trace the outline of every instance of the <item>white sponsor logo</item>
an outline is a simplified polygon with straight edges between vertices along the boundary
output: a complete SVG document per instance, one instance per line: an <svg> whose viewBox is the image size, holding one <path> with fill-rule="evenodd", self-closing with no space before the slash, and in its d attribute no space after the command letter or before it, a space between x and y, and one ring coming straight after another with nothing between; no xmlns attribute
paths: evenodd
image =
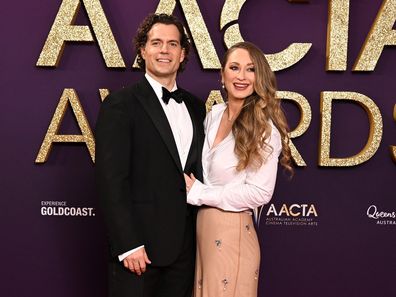
<svg viewBox="0 0 396 297"><path fill-rule="evenodd" d="M91 216L95 216L95 209L92 207L68 207L66 201L41 201L41 215L44 216L84 216L82 217Z"/></svg>
<svg viewBox="0 0 396 297"><path fill-rule="evenodd" d="M289 207L285 204L284 203L278 212L274 204L271 204L267 212L267 216L271 215L272 214L276 216L283 216L283 215L295 217L301 217L299 216L306 217L313 216L317 217L318 215L315 207L312 203L311 205L305 204L293 204Z"/></svg>
<svg viewBox="0 0 396 297"><path fill-rule="evenodd" d="M372 205L370 206L369 206L366 213L369 218L375 220L377 225L396 225L396 212L394 211L388 212L390 211L379 211L376 205Z"/></svg>
<svg viewBox="0 0 396 297"><path fill-rule="evenodd" d="M266 215L266 225L291 226L318 226L318 222L317 220L318 216L318 212L314 204L294 204L290 205L284 204L278 209L274 204L271 204L268 209Z"/></svg>

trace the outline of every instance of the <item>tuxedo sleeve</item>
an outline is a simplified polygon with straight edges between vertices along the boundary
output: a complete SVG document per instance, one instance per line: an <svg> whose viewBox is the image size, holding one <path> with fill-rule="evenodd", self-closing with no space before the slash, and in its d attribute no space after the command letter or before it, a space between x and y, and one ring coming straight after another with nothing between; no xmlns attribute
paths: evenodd
<svg viewBox="0 0 396 297"><path fill-rule="evenodd" d="M103 102L99 114L95 131L96 144L95 171L97 187L99 193L100 205L104 214L112 255L117 256L144 244L139 238L135 223L132 216L131 207L131 192L129 180L130 170L131 134L131 128L130 113L124 100L114 96L110 95Z"/></svg>

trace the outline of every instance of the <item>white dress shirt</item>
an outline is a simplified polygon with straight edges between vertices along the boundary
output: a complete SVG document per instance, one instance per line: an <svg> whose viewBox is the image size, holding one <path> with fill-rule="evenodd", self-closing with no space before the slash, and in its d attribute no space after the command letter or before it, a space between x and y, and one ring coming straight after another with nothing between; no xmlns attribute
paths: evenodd
<svg viewBox="0 0 396 297"><path fill-rule="evenodd" d="M162 85L152 77L146 73L145 76L155 93L165 113L171 128L178 152L182 166L184 169L187 160L193 136L193 128L192 121L184 101L182 103L178 103L174 100L169 100L168 104L165 104L162 99ZM128 256L144 246L144 245L138 247L124 253L118 256L120 262ZM175 84L171 91L172 92L178 89L176 83Z"/></svg>
<svg viewBox="0 0 396 297"><path fill-rule="evenodd" d="M278 159L282 148L280 133L271 121L272 129L271 136L267 139L267 143L273 148L272 152L268 152L262 151L263 155L266 160L261 167L255 170L250 168L240 171L235 170L239 160L234 152L235 140L232 132L213 148L213 145L221 120L223 114L226 108L227 104L215 104L211 112L207 114L205 121L205 138L202 156L203 175L204 183L196 179L187 196L187 203L194 205L205 205L222 209L228 211L234 211L236 212L254 209L269 202L273 193L277 175Z"/></svg>

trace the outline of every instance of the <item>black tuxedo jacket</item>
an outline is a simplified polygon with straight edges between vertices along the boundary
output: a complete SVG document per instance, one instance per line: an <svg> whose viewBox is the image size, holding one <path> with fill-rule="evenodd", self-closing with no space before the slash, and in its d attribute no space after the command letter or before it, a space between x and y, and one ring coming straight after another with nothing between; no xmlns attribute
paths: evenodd
<svg viewBox="0 0 396 297"><path fill-rule="evenodd" d="M163 266L171 264L177 257L181 248L187 216L190 209L186 202L186 187L180 160L172 132L162 107L154 91L145 77L141 82L109 95L102 104L95 130L96 144L96 176L101 206L105 217L112 256L116 256L144 244L152 265ZM193 124L193 139L184 172L188 173L192 172L198 178L202 178L201 153L204 139L203 124L205 113L204 103L185 91L184 100Z"/></svg>

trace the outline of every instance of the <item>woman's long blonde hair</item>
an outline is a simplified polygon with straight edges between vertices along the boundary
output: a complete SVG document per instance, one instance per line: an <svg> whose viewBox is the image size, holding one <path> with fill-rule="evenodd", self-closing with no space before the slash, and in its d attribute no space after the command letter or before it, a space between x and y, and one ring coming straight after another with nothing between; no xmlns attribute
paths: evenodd
<svg viewBox="0 0 396 297"><path fill-rule="evenodd" d="M291 165L291 153L289 145L288 126L286 118L280 104L280 100L275 97L277 89L276 79L262 51L253 44L249 42L240 42L229 48L224 57L222 64L222 72L224 71L229 55L237 49L243 49L247 50L254 65L255 73L254 92L245 99L242 109L232 126L232 130L235 140L235 153L239 160L237 167L238 172L250 166L254 168L260 167L266 160L261 152L263 150L270 153L274 149L265 141L270 137L272 128L270 123L270 119L281 134L282 150L280 162L283 167L293 175L293 169Z"/></svg>

